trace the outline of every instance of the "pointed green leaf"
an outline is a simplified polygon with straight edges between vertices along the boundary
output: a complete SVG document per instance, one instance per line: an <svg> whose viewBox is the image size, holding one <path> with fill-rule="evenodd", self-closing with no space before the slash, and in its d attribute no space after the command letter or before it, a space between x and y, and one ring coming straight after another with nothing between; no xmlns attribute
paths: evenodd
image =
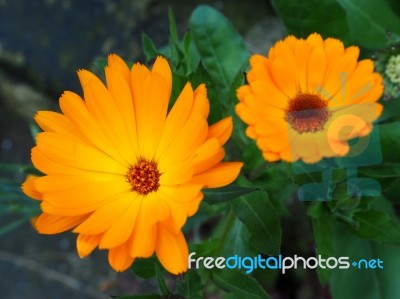
<svg viewBox="0 0 400 299"><path fill-rule="evenodd" d="M153 257L151 258L138 258L136 259L131 267L131 270L138 276L142 278L147 279L155 276L155 262Z"/></svg>
<svg viewBox="0 0 400 299"><path fill-rule="evenodd" d="M177 294L181 296L186 299L199 299L203 298L203 290L204 286L201 282L200 276L198 274L195 270L189 270L186 274L185 272L183 279L177 282L176 289Z"/></svg>
<svg viewBox="0 0 400 299"><path fill-rule="evenodd" d="M229 201L241 196L251 193L260 189L253 187L246 187L230 185L228 186L219 188L209 189L203 189L204 199L207 203L212 204L214 204Z"/></svg>
<svg viewBox="0 0 400 299"><path fill-rule="evenodd" d="M193 12L189 21L189 25L193 39L202 59L204 66L211 76L219 86L224 88L227 93L230 87L238 73L248 61L249 54L240 35L235 30L229 21L219 12L210 6L200 5Z"/></svg>
<svg viewBox="0 0 400 299"><path fill-rule="evenodd" d="M397 298L400 293L400 270L400 249L359 238L348 232L345 226L339 223L335 223L333 230L334 256L339 257L349 257L350 268L346 269L333 269L330 281L330 290L333 299L353 298L374 299L392 299ZM352 265L353 261L357 263L361 259L368 260L373 259L382 261L383 268L379 268L375 262L375 268L365 269L365 263L359 268Z"/></svg>
<svg viewBox="0 0 400 299"><path fill-rule="evenodd" d="M219 287L229 293L231 293L234 298L259 299L269 299L271 298L265 291L257 282L256 280L249 275L242 272L236 269L225 269L219 270L212 271L212 279L215 283Z"/></svg>
<svg viewBox="0 0 400 299"><path fill-rule="evenodd" d="M267 192L263 191L257 191L229 202L238 218L244 223L251 234L250 241L260 252L274 255L280 253L281 229L280 219L268 196Z"/></svg>
<svg viewBox="0 0 400 299"><path fill-rule="evenodd" d="M400 246L400 223L398 220L391 217L386 213L380 211L374 210L364 210L366 211L361 211L354 214L353 220L359 223L358 229L349 225L349 230L355 234L363 238L380 243L389 245Z"/></svg>
<svg viewBox="0 0 400 299"><path fill-rule="evenodd" d="M326 207L319 203L313 205L311 209L315 216L316 206L320 207L319 216L317 217L311 218L312 222L314 238L316 245L316 254L322 256L322 258L328 258L333 256L332 231L331 223L332 221L331 215ZM317 270L318 276L322 284L327 284L329 280L330 274L330 270L327 266L325 269L318 267Z"/></svg>
<svg viewBox="0 0 400 299"><path fill-rule="evenodd" d="M156 57L159 53L155 45L148 35L144 33L142 33L142 44L144 55L145 53L146 61L148 62Z"/></svg>
<svg viewBox="0 0 400 299"><path fill-rule="evenodd" d="M349 32L347 23L345 10L334 0L318 0L298 1L276 0L271 0L272 5L279 16L281 17L289 32L299 37L306 37L312 33L317 32L326 37L335 37L347 42L349 41Z"/></svg>
<svg viewBox="0 0 400 299"><path fill-rule="evenodd" d="M352 38L355 42L367 48L376 49L384 47L387 41L387 32L389 31L396 34L400 34L400 18L397 16L386 2L381 0L370 0L366 1L354 0L336 0L346 11L347 18Z"/></svg>

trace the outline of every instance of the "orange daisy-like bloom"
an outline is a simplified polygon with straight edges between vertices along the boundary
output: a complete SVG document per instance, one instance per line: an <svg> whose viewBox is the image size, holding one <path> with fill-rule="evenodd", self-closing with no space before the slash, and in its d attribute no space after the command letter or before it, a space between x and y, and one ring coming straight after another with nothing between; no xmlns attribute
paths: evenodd
<svg viewBox="0 0 400 299"><path fill-rule="evenodd" d="M168 113L172 84L172 77L169 63L163 58L158 56L151 70L137 62L130 70L124 61L116 55L110 55L105 70L107 87L93 74L85 70L78 71L78 75L84 91L84 100L77 94L67 91L59 98L62 114L48 111L39 111L34 120L45 131L37 135L37 146L32 149L32 163L46 175L38 178L29 177L23 185L24 192L30 196L41 201L42 213L36 221L37 230L44 234L60 233L71 229L78 234L77 249L80 258L89 255L96 247L109 250L108 259L111 266L118 272L128 268L137 257L151 257L155 252L163 266L171 273L178 274L188 270L188 248L181 230L188 217L195 214L203 197L201 189L219 187L229 184L238 176L242 163L236 162L221 162L225 155L223 147L232 133L232 118L226 118L211 126L207 124L209 105L205 86L201 85L194 90L188 82Z"/></svg>
<svg viewBox="0 0 400 299"><path fill-rule="evenodd" d="M324 157L343 156L349 152L348 140L368 135L372 128L372 124L382 113L382 105L377 102L383 92L382 77L374 71L374 62L368 59L358 61L359 49L354 46L344 48L343 43L336 39L330 38L323 40L320 35L313 33L306 39L300 39L290 36L279 42L269 51L268 57L253 55L250 60L251 68L247 75L248 84L240 87L236 92L240 102L236 107L237 114L248 126L246 132L247 136L255 140L267 161L283 160L293 162L300 159L307 163L316 163Z"/></svg>

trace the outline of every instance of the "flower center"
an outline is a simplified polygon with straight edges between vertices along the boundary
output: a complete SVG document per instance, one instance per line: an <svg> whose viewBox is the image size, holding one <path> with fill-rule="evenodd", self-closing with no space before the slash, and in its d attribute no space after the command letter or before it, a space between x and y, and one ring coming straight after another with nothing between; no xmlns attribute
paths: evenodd
<svg viewBox="0 0 400 299"><path fill-rule="evenodd" d="M157 168L157 164L154 162L149 162L144 160L140 160L136 165L130 166L127 175L127 180L132 186L132 191L135 191L142 195L146 195L151 192L158 190L159 186L160 186L159 181L160 174Z"/></svg>
<svg viewBox="0 0 400 299"><path fill-rule="evenodd" d="M316 132L322 129L324 125L330 117L330 113L327 107L327 101L321 98L321 96L317 94L300 93L293 99L289 103L286 113L285 119L292 127L295 130L299 133Z"/></svg>
<svg viewBox="0 0 400 299"><path fill-rule="evenodd" d="M386 74L389 78L392 83L400 83L400 55L395 55L397 56L391 56L386 66L385 72Z"/></svg>

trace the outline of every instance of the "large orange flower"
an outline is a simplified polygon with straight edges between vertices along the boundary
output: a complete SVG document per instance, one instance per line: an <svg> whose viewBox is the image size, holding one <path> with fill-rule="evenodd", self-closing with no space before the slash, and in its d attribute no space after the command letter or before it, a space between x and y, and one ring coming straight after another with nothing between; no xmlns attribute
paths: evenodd
<svg viewBox="0 0 400 299"><path fill-rule="evenodd" d="M324 157L345 156L349 150L348 140L368 135L372 128L372 124L382 112L382 105L377 103L383 92L382 77L373 71L374 63L368 59L358 61L359 49L354 46L344 48L343 43L336 39L330 38L323 40L319 34L311 34L306 40L290 36L279 42L270 50L268 57L253 55L250 60L251 68L247 75L248 84L240 87L237 92L240 102L236 107L237 114L248 125L246 133L250 138L255 139L266 160L271 161L283 160L293 162L300 159L307 163L317 162Z"/></svg>
<svg viewBox="0 0 400 299"><path fill-rule="evenodd" d="M29 177L22 187L25 193L41 201L42 213L36 223L37 230L44 234L53 234L71 230L79 234L77 240L77 250L80 257L88 256L96 247L109 250L108 259L111 266L118 272L128 268L137 257L149 257L156 253L161 263L170 273L177 274L186 271L188 266L188 248L181 230L188 216L195 214L203 196L201 191L202 187L213 188L230 184L237 176L243 163L235 162L221 162L224 157L223 146L232 133L232 118L226 118L211 126L207 124L209 105L205 86L201 85L194 91L188 82L168 113L172 84L172 76L168 62L162 57L157 57L152 70L138 63L134 64L131 70L117 55L110 55L105 70L107 87L93 74L84 70L77 72L84 91L84 101L79 95L66 91L59 100L62 114L48 111L39 111L35 118L37 123L44 131L37 136L37 146L32 149L32 163L46 175L38 178Z"/></svg>

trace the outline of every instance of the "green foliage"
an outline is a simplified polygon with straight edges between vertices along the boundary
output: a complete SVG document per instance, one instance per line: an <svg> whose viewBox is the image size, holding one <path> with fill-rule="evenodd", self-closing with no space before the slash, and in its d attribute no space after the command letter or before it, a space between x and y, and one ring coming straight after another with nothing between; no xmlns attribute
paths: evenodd
<svg viewBox="0 0 400 299"><path fill-rule="evenodd" d="M338 269L333 270L330 282L331 292L334 299L356 298L371 299L388 299L397 298L400 293L400 285L398 282L400 278L400 272L398 271L400 264L400 249L369 241L355 236L349 232L345 226L339 223L335 223L333 238L335 256L346 256L350 258L349 262L358 261L362 259L370 260L379 258L383 263L383 269L378 268L372 269L365 269L364 266L360 269L356 268L351 265L349 269L344 270Z"/></svg>
<svg viewBox="0 0 400 299"><path fill-rule="evenodd" d="M176 286L176 293L184 298L191 299L199 299L203 298L203 290L204 286L201 281L199 274L194 270L189 270L185 275L184 273L183 279L178 282Z"/></svg>
<svg viewBox="0 0 400 299"><path fill-rule="evenodd" d="M348 22L346 18L346 12L339 4L336 0L319 0L301 1L291 0L287 1L283 0L271 0L272 3L277 13L282 19L290 33L298 37L306 37L312 33L317 32L326 37L330 36L332 37L341 38L345 43L349 42L349 37Z"/></svg>
<svg viewBox="0 0 400 299"><path fill-rule="evenodd" d="M232 200L236 198L253 192L258 190L260 189L253 187L253 188L231 185L228 186L219 188L209 189L204 189L203 192L204 196L204 200L210 204L214 204Z"/></svg>
<svg viewBox="0 0 400 299"><path fill-rule="evenodd" d="M234 200L230 203L236 215L248 229L251 234L250 243L255 246L260 253L275 255L279 253L280 249L281 230L280 219L269 199L268 194L264 191L258 191Z"/></svg>
<svg viewBox="0 0 400 299"><path fill-rule="evenodd" d="M232 298L266 299L271 298L262 288L257 282L257 281L250 276L238 270L226 269L221 270L216 270L212 272L212 280L222 289L230 294Z"/></svg>
<svg viewBox="0 0 400 299"><path fill-rule="evenodd" d="M248 62L249 54L240 35L234 29L229 21L220 13L209 6L201 5L194 10L189 20L189 25L194 42L201 58L201 62L215 83L218 89L218 93L223 108L228 109L228 105L232 105L230 99L231 91L233 90L232 86L238 74L243 71Z"/></svg>
<svg viewBox="0 0 400 299"><path fill-rule="evenodd" d="M385 46L387 39L387 32L391 32L396 34L400 34L400 17L392 10L391 6L398 8L397 2L392 1L388 2L383 0L325 0L321 1L317 0L301 1L292 0L288 1L282 0L272 0L272 3L277 13L283 20L289 32L300 37L306 37L309 33L317 32L321 34L325 37L329 36L339 38L348 45L353 44L357 44L363 47L371 49L378 49Z"/></svg>
<svg viewBox="0 0 400 299"><path fill-rule="evenodd" d="M400 19L390 8L386 1L378 0L359 1L357 0L336 0L346 11L347 19L349 25L349 29L352 37L352 41L365 47L373 49L384 47L387 40L386 36L387 32L392 32L400 35Z"/></svg>

